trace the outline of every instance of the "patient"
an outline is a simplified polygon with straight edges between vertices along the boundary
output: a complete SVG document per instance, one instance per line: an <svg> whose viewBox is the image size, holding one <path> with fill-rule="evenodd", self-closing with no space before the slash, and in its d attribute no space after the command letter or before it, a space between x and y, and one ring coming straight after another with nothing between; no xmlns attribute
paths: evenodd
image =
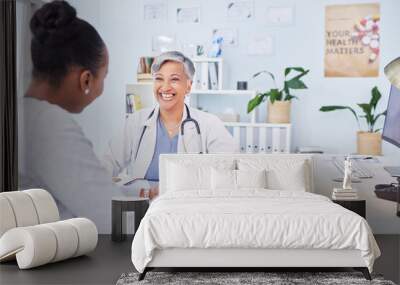
<svg viewBox="0 0 400 285"><path fill-rule="evenodd" d="M80 216L87 217L94 221L101 234L110 232L112 193L118 193L119 189L111 182L111 177L101 165L93 150L92 144L86 137L71 113L80 113L103 93L103 85L108 69L108 52L104 42L92 25L76 16L76 10L65 1L55 1L47 4L35 12L30 23L32 34L31 51L33 67L32 80L24 98L23 107L23 126L20 172L22 188L43 188L49 191L56 200L59 207L62 218L68 218Z"/></svg>

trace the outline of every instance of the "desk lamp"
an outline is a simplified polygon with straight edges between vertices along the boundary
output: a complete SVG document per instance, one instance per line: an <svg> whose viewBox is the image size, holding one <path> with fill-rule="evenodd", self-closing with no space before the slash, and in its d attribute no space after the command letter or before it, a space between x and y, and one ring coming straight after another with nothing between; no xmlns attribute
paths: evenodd
<svg viewBox="0 0 400 285"><path fill-rule="evenodd" d="M384 71L386 76L391 83L392 84L390 94L383 132L382 137L385 141L389 142L400 148L400 83L400 57L398 57L385 66ZM400 216L400 167L384 167L392 176L397 178L398 185L397 186L397 216Z"/></svg>
<svg viewBox="0 0 400 285"><path fill-rule="evenodd" d="M391 83L393 85L397 88L400 89L400 56L385 66L384 71L385 74L388 79Z"/></svg>

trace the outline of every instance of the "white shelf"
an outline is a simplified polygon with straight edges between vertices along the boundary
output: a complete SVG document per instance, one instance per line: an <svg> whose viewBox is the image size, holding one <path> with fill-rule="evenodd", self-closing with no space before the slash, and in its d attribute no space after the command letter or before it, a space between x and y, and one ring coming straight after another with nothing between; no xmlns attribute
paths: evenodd
<svg viewBox="0 0 400 285"><path fill-rule="evenodd" d="M221 58L204 57L195 57L190 59L194 62L213 62L222 63L223 59Z"/></svg>
<svg viewBox="0 0 400 285"><path fill-rule="evenodd" d="M274 128L290 128L291 126L291 124L280 124L262 123L257 123L239 122L224 122L224 125L230 127L255 127Z"/></svg>
<svg viewBox="0 0 400 285"><path fill-rule="evenodd" d="M198 90L193 90L189 93L196 95L204 95L208 94L213 95L233 95L250 96L254 97L256 95L256 91L252 90L227 90L223 89L219 90L204 90L200 89Z"/></svg>

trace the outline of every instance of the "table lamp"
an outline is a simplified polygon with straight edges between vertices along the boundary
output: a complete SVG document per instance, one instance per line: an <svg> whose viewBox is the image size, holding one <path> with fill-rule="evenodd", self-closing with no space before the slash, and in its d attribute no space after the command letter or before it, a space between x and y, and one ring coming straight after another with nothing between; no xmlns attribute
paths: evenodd
<svg viewBox="0 0 400 285"><path fill-rule="evenodd" d="M398 123L400 118L399 119L400 109L400 57L398 57L385 66L384 71L386 76L392 85L389 100L382 138L386 141L395 145L400 148L400 127ZM397 186L397 216L400 216L400 167L384 167L392 176L397 178L398 185Z"/></svg>
<svg viewBox="0 0 400 285"><path fill-rule="evenodd" d="M385 74L388 79L391 83L393 85L397 88L400 89L400 57L398 57L385 66L384 71Z"/></svg>

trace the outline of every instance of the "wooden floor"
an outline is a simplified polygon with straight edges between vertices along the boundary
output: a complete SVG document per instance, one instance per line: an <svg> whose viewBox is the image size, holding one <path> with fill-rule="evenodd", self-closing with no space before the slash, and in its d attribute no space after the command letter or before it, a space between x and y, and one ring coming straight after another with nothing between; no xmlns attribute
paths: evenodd
<svg viewBox="0 0 400 285"><path fill-rule="evenodd" d="M17 284L115 284L121 274L125 272L133 272L134 268L131 262L130 255L131 240L119 243L112 242L110 236L105 235L101 235L96 250L87 256L80 257L28 270L19 270L15 262L11 262L0 264L0 285ZM398 285L400 280L400 235L377 235L376 239L382 252L382 256L375 262L374 272L383 274L385 278L393 281Z"/></svg>

